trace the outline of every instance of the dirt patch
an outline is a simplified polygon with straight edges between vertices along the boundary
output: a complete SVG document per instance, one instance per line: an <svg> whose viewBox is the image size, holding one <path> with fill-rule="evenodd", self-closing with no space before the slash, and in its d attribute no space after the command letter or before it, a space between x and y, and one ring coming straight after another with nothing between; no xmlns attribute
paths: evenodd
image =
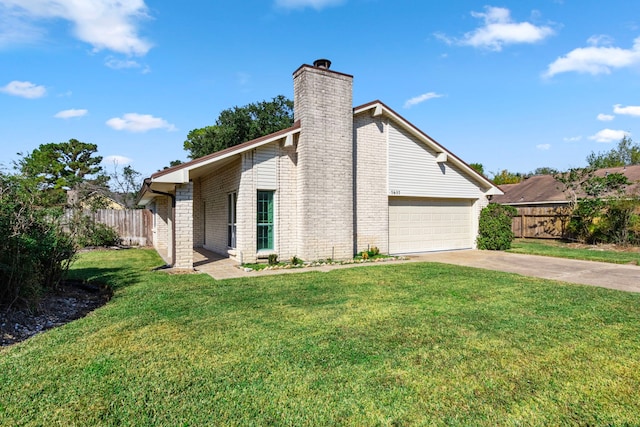
<svg viewBox="0 0 640 427"><path fill-rule="evenodd" d="M630 245L626 246L613 244L593 244L571 243L566 243L567 247L577 249L586 249L596 251L613 251L633 253L640 253L640 247Z"/></svg>
<svg viewBox="0 0 640 427"><path fill-rule="evenodd" d="M62 325L83 317L92 311L108 302L112 295L112 291L108 286L85 283L81 281L67 281L61 285L59 290L50 293L42 298L36 308L13 308L0 310L0 346L8 346L24 340L43 331Z"/></svg>

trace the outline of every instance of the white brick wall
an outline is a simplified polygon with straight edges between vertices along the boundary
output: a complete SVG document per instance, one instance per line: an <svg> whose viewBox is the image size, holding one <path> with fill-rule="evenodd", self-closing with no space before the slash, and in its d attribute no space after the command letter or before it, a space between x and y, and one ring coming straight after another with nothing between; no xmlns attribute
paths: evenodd
<svg viewBox="0 0 640 427"><path fill-rule="evenodd" d="M297 149L297 187L298 257L309 260L327 258L350 259L354 252L353 227L353 136L352 77L343 74L304 65L294 73L294 90L295 118L302 123Z"/></svg>
<svg viewBox="0 0 640 427"><path fill-rule="evenodd" d="M199 245L207 249L224 255L228 255L227 238L227 229L228 221L227 216L228 202L227 198L229 193L238 191L240 179L240 161L239 159L203 177L196 183L199 188L199 200L196 205L199 214L194 216L194 228L200 230L196 235L201 234Z"/></svg>
<svg viewBox="0 0 640 427"><path fill-rule="evenodd" d="M155 218L156 224L154 244L157 250L167 253L168 248L168 241L169 237L168 228L168 212L169 198L165 196L159 196L155 198Z"/></svg>
<svg viewBox="0 0 640 427"><path fill-rule="evenodd" d="M389 218L388 214L387 163L387 139L388 125L379 117L375 118L371 116L371 111L367 111L354 117L354 141L356 153L355 181L356 191L356 226L355 230L356 252L364 251L374 246L378 247L382 253L388 253L389 248L388 231Z"/></svg>
<svg viewBox="0 0 640 427"><path fill-rule="evenodd" d="M205 215L205 203L202 198L202 183L200 178L194 179L193 191L193 240L194 247L203 247L205 236L204 237L205 227L204 221Z"/></svg>
<svg viewBox="0 0 640 427"><path fill-rule="evenodd" d="M257 191L261 189L273 190L273 184L263 188L259 185L258 160L253 149L240 155L238 159L196 181L194 188L194 244L224 255L230 255L239 261L249 263L257 261L257 223ZM296 189L296 153L294 147L282 148L282 142L274 142L270 151L274 158L276 190L274 196L275 213L274 250L282 260L288 259L297 254L296 207L297 198ZM237 239L235 251L227 247L228 193L237 192Z"/></svg>
<svg viewBox="0 0 640 427"><path fill-rule="evenodd" d="M297 154L294 147L280 147L279 152L277 173L278 189L275 194L276 208L275 216L276 218L276 238L275 240L276 250L281 260L288 260L295 255L301 257L298 247L297 210Z"/></svg>
<svg viewBox="0 0 640 427"><path fill-rule="evenodd" d="M175 229L175 253L173 266L176 268L193 269L193 182L188 183L176 186Z"/></svg>
<svg viewBox="0 0 640 427"><path fill-rule="evenodd" d="M243 153L240 169L241 173L238 192L237 213L237 251L236 258L244 263L252 263L257 261L257 245L256 241L257 231L257 177L254 166L254 155L253 151Z"/></svg>

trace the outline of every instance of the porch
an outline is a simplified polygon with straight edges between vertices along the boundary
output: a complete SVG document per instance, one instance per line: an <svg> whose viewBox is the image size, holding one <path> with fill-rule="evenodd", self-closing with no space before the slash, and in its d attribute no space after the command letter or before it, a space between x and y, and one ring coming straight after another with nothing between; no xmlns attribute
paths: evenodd
<svg viewBox="0 0 640 427"><path fill-rule="evenodd" d="M194 248L193 259L193 266L196 271L208 274L217 280L233 278L250 277L252 276L250 272L246 272L240 268L238 262L224 256L202 248Z"/></svg>

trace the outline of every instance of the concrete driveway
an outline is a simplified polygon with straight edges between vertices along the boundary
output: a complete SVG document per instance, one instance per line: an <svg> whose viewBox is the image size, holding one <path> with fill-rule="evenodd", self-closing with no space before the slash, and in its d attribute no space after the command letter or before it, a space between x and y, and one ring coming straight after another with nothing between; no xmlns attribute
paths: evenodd
<svg viewBox="0 0 640 427"><path fill-rule="evenodd" d="M438 262L515 273L528 276L556 280L571 283L596 286L631 292L640 292L640 266L632 265L623 265L589 261L574 260L541 256L508 253L497 251L464 250L460 251L437 252L413 255L409 256L410 260L415 261Z"/></svg>

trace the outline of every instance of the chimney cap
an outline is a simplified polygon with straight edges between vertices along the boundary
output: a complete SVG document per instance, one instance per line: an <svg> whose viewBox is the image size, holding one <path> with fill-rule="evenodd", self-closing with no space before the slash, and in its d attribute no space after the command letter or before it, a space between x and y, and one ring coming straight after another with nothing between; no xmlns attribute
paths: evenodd
<svg viewBox="0 0 640 427"><path fill-rule="evenodd" d="M320 68L329 69L331 65L331 61L327 59L318 59L313 62L313 66L317 68Z"/></svg>

